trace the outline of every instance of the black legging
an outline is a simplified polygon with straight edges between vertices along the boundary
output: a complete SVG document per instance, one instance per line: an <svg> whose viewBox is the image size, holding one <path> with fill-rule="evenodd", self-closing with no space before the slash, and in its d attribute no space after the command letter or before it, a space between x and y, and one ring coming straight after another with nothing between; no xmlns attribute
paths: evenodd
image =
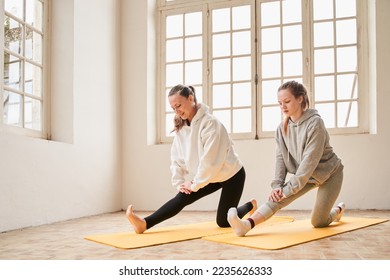
<svg viewBox="0 0 390 280"><path fill-rule="evenodd" d="M148 229L163 221L172 217L179 213L182 209L203 197L208 195L222 188L222 190L218 207L216 221L219 227L230 227L230 226L227 220L227 212L232 207L237 207L243 191L246 174L243 166L233 177L224 182L215 183L211 183L195 192L189 194L185 194L180 192L173 198L167 202L156 211L145 219ZM253 206L251 202L248 202L237 209L239 218L241 218L251 210L252 210Z"/></svg>

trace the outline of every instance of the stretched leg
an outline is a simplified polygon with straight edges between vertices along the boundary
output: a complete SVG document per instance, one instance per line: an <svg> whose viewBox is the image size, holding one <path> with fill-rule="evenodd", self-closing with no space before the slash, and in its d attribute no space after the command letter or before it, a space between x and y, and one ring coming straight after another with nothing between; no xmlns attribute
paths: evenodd
<svg viewBox="0 0 390 280"><path fill-rule="evenodd" d="M314 188L316 187L316 185L309 183L296 194L284 199L280 202L276 202L268 201L262 204L249 218L245 220L241 220L236 209L234 208L229 209L228 215L228 219L229 223L237 236L243 236L254 227L259 224L264 222L274 215L277 212L291 203L295 200Z"/></svg>
<svg viewBox="0 0 390 280"><path fill-rule="evenodd" d="M142 233L146 230L154 226L159 223L172 217L179 213L183 208L189 205L203 197L208 195L216 191L223 186L220 184L210 184L196 192L192 192L191 194L185 194L180 192L174 197L161 206L157 211L146 217L142 218L134 214L132 205L129 206L126 213L128 219L132 225L136 233Z"/></svg>
<svg viewBox="0 0 390 280"><path fill-rule="evenodd" d="M340 166L338 170L322 185L318 189L316 201L312 213L311 222L314 227L319 228L328 226L332 222L340 219L345 207L343 203L338 206L334 207L334 203L339 195L341 189L343 178L343 166Z"/></svg>

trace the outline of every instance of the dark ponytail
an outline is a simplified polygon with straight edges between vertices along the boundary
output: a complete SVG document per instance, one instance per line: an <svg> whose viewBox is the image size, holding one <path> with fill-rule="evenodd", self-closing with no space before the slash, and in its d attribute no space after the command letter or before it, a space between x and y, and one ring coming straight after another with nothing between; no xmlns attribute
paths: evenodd
<svg viewBox="0 0 390 280"><path fill-rule="evenodd" d="M187 86L179 84L172 88L169 93L168 96L169 97L176 94L179 94L184 97L188 99L190 95L194 97L195 106L197 105L197 101L194 87L192 86ZM178 132L185 124L185 120L183 120L180 116L176 115L175 114L174 121L174 127L173 131Z"/></svg>

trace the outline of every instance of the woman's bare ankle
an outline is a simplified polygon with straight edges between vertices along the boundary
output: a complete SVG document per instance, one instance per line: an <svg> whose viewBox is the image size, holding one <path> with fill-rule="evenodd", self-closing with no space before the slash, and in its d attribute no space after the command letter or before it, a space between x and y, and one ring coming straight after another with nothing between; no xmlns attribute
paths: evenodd
<svg viewBox="0 0 390 280"><path fill-rule="evenodd" d="M143 233L146 229L146 221L142 218L133 213L133 205L129 205L126 212L126 215L129 221L133 227L135 232L138 234L139 234Z"/></svg>
<svg viewBox="0 0 390 280"><path fill-rule="evenodd" d="M253 207L250 211L249 214L252 215L257 209L257 203L256 198L255 200L254 198L249 201L252 203Z"/></svg>

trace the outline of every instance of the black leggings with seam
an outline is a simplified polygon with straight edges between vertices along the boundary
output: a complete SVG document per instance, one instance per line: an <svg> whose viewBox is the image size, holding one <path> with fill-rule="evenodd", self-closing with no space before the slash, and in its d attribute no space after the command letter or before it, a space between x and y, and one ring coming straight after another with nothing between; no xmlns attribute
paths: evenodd
<svg viewBox="0 0 390 280"><path fill-rule="evenodd" d="M226 181L215 183L211 183L195 192L189 194L185 194L180 192L174 197L163 205L155 212L149 216L145 217L146 224L148 229L163 221L172 217L179 213L183 208L204 197L220 189L222 189L219 203L217 211L216 222L219 227L230 227L230 226L227 220L227 212L232 207L237 207L243 191L246 174L243 166L235 175ZM238 216L241 218L251 210L252 210L253 206L251 202L248 202L237 208Z"/></svg>

